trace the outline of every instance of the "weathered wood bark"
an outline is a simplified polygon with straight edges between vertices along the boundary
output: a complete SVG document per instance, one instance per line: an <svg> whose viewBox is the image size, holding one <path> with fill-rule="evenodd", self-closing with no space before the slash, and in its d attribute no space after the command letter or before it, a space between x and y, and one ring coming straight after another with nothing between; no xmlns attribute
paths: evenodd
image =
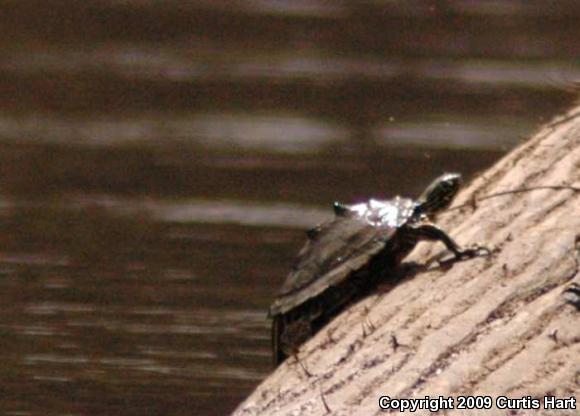
<svg viewBox="0 0 580 416"><path fill-rule="evenodd" d="M495 249L493 256L456 263L448 270L437 269L406 278L389 291L378 293L349 308L301 348L299 356L310 376L293 359L289 359L268 377L236 411L234 415L380 415L379 397L387 395L393 398L455 397L466 395L490 395L494 399L501 395L511 398L554 396L562 398L576 397L576 409L562 411L534 410L507 411L494 408L485 411L452 409L445 414L541 414L580 415L580 312L561 295L574 282L580 283L575 239L580 233L580 193L569 190L534 190L480 201L476 206L445 213L437 222L462 244L481 243ZM525 187L552 185L580 185L580 107L546 126L533 138L513 151L477 178L458 196L455 205L489 194ZM407 260L424 262L443 250L440 245L422 243ZM424 410L414 414L429 414Z"/></svg>

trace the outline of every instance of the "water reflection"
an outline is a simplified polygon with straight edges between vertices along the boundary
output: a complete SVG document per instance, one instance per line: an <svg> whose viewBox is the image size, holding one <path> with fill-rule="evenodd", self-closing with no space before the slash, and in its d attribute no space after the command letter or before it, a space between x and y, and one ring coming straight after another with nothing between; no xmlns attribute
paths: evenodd
<svg viewBox="0 0 580 416"><path fill-rule="evenodd" d="M33 266L30 262L18 263L16 258L11 259L9 271L0 283L1 302L11 306L3 311L0 329L11 347L3 352L14 359L5 361L3 369L7 375L14 374L26 381L26 394L42 398L45 383L60 383L73 394L77 386L108 382L125 384L137 379L145 385L171 379L170 385L187 387L190 397L217 397L226 385L233 391L247 389L267 373L269 357L267 323L264 310L256 309L225 308L221 301L204 305L191 303L191 295L213 286L207 272L195 280L196 271L184 268L176 269L174 265L189 261L189 251L183 255L174 252L177 258L167 270L161 265L154 270L151 263L144 269L130 271L93 264L89 270L85 262L81 268L41 261ZM8 405L31 410L30 415L42 410L29 402L16 400L15 391L10 389L4 399ZM93 402L89 407L97 411L111 411L110 407ZM202 256L196 256L196 266L202 266ZM224 380L237 380L236 385L223 384ZM176 402L177 409L169 405L166 409L179 411L180 402ZM200 235L192 229L192 235ZM148 404L149 399L141 397Z"/></svg>
<svg viewBox="0 0 580 416"><path fill-rule="evenodd" d="M70 118L59 119L37 116L22 118L8 117L0 118L0 129L5 140L30 140L31 144L54 144L92 146L158 146L163 140L166 147L184 145L205 152L239 153L271 155L277 153L300 154L333 153L358 144L348 143L353 127L341 126L329 121L316 120L290 115L199 114L170 119L162 115L153 115L140 119L112 119L86 120ZM449 115L435 114L430 116L423 116L421 120L398 120L392 117L381 124L379 120L375 132L369 127L368 140L374 139L381 144L405 145L409 144L420 145L426 149L458 147L497 150L513 147L522 133L530 130L531 126L526 121L512 117L496 117L493 122L488 118L472 117L468 120L458 120Z"/></svg>

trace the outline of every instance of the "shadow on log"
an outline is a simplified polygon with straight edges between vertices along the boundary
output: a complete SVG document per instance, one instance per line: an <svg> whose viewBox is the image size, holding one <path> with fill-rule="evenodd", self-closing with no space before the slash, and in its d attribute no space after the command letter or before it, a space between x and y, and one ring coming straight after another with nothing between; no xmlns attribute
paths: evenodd
<svg viewBox="0 0 580 416"><path fill-rule="evenodd" d="M441 215L437 222L461 244L477 242L494 249L493 256L458 263L448 270L426 271L404 280L387 292L375 294L354 305L336 318L300 349L299 357L309 374L294 359L288 359L239 406L234 415L380 415L379 397L403 398L452 397L454 406L444 414L523 415L531 412L525 409L504 410L496 408L496 399L501 396L517 399L528 396L539 401L541 409L530 411L535 415L577 415L580 410L580 313L578 304L580 277L580 192L569 189L559 190L546 189L505 195ZM467 204L479 197L513 189L555 185L580 185L580 107L542 128L531 140L517 148L477 178L459 194L454 205ZM491 396L493 405L490 410L458 410L458 396ZM440 244L423 243L405 260L423 263L443 251ZM544 395L561 399L576 397L576 408L565 410L544 410Z"/></svg>

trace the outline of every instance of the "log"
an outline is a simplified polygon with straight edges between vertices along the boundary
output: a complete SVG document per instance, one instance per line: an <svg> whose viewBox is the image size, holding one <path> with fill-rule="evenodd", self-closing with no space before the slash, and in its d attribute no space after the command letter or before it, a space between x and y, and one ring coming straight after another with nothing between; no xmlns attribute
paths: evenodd
<svg viewBox="0 0 580 416"><path fill-rule="evenodd" d="M480 243L492 249L492 255L459 262L446 269L436 267L405 278L389 290L380 290L346 310L300 348L299 361L289 358L255 389L253 393L235 410L234 415L377 415L386 412L379 407L379 398L403 399L442 398L452 407L442 413L453 415L477 414L494 415L579 415L580 404L580 307L574 285L580 282L580 106L539 129L538 133L476 178L458 196L454 205L466 206L442 214L436 222L462 245ZM424 264L445 251L441 244L421 243L406 260ZM554 396L562 406L575 404L575 408L552 410L544 408L545 396ZM487 195L525 188L555 185L565 188L529 190L482 199ZM490 399L492 408L484 410L463 410L460 404L487 408ZM409 405L436 404L409 400ZM540 410L526 410L539 403ZM476 400L460 397L481 396ZM414 414L429 414L425 409ZM501 396L519 401L505 401Z"/></svg>

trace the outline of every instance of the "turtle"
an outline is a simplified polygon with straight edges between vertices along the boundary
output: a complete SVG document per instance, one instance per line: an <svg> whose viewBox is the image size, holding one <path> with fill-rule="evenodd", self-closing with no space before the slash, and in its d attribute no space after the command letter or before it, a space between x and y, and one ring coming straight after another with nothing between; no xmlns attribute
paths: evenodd
<svg viewBox="0 0 580 416"><path fill-rule="evenodd" d="M307 230L307 242L301 250L295 263L269 310L269 316L272 320L272 345L274 366L278 365L289 356L296 354L298 347L312 336L349 304L374 288L393 271L421 240L440 241L452 252L455 258L462 259L475 256L480 248L461 249L459 245L441 229L430 222L430 218L449 206L460 188L462 181L461 175L457 173L445 173L430 184L417 200L397 196L389 200L370 200L349 206L335 201L333 207L335 218Z"/></svg>

